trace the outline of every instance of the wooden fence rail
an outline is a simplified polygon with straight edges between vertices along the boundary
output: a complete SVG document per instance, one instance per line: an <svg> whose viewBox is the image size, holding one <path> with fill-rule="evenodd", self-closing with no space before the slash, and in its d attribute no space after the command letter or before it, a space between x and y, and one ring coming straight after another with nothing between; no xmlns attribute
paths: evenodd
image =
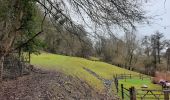
<svg viewBox="0 0 170 100"><path fill-rule="evenodd" d="M169 98L170 90L157 90L143 89L135 89L135 87L132 87L128 89L123 86L123 84L121 84L121 88L120 93L121 91L121 96L122 100L127 100L129 97L129 100L149 100L147 99L152 100L170 100ZM142 91L143 93L138 93L140 90L140 92ZM125 94L127 97L128 98L125 98ZM153 93L155 92L160 92L158 93ZM145 97L148 96L150 97Z"/></svg>
<svg viewBox="0 0 170 100"><path fill-rule="evenodd" d="M117 74L113 77L119 79L124 79L126 82L126 79L131 79L135 77L143 80L144 79L150 79L151 81L151 77L149 76L148 76L141 74L136 75L132 74Z"/></svg>
<svg viewBox="0 0 170 100"><path fill-rule="evenodd" d="M123 84L121 84L121 96L122 100L126 99L125 98L125 94L130 100L136 100L136 94L135 89L136 88L132 87L128 89L123 86Z"/></svg>
<svg viewBox="0 0 170 100"><path fill-rule="evenodd" d="M135 87L131 87L128 89L123 86L123 84L119 85L119 79L124 79L126 81L127 79L131 79L135 77L139 77L137 78L144 80L142 79L147 78L151 79L151 77L141 74L136 75L130 74L118 74L120 75L115 75L114 78L115 85L117 93L120 93L121 95L122 100L126 99L127 100L129 97L129 100L149 100L147 99L152 100L170 100L169 96L170 94L170 89L168 90L169 89L163 90L157 90L141 89L135 89ZM127 98L124 97L126 96Z"/></svg>

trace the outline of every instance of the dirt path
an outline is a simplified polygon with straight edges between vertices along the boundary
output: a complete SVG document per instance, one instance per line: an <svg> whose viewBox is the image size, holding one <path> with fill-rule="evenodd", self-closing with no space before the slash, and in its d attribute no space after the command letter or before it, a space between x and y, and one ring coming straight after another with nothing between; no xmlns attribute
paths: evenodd
<svg viewBox="0 0 170 100"><path fill-rule="evenodd" d="M116 84L114 84L114 79L111 80L105 79L100 76L91 70L87 68L83 67L84 71L85 70L89 73L96 77L98 79L102 81L105 87L106 91L107 97L109 97L113 95L115 91L113 91L112 86ZM116 98L116 100L119 99L119 98L115 96Z"/></svg>
<svg viewBox="0 0 170 100"><path fill-rule="evenodd" d="M16 80L12 80L4 82L3 83L3 90L0 91L0 100L116 100L113 96L109 96L97 92L85 82L77 78L74 78L70 76L68 76L62 73L49 71L43 71L43 73L39 73L35 72L23 77L21 77Z"/></svg>

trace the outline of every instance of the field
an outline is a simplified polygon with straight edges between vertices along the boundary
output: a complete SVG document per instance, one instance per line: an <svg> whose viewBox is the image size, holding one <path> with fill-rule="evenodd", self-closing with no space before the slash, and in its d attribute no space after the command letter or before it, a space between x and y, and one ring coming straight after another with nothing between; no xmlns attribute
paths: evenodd
<svg viewBox="0 0 170 100"><path fill-rule="evenodd" d="M137 88L137 94L139 94L135 97L137 97L137 100L141 100L139 99L144 96L145 93L146 95L147 91L143 91L142 92L141 87L144 85L148 86L147 90L160 90L163 88L159 85L153 84L152 84L150 79L148 78L142 80L142 79L137 78L133 78L131 79L126 79L126 82L124 79L120 80L119 81L119 91L120 89L119 94L120 98L121 96L121 90L120 90L121 88L121 84L123 84L123 88L124 86L127 90L128 89L133 86L135 87L136 90ZM143 100L152 100L156 99L154 96L154 95L153 95L149 92L145 97L145 99ZM157 97L159 97L158 93L159 95L160 93L160 96L161 100L164 98L162 92L158 91L151 91L154 93L152 94L156 94ZM129 100L129 91L124 90L125 94L124 95L125 100ZM128 95L128 96L126 95L127 93Z"/></svg>
<svg viewBox="0 0 170 100"><path fill-rule="evenodd" d="M53 70L60 71L64 73L72 76L77 77L83 80L84 80L95 89L99 90L97 91L102 91L104 88L103 82L93 75L84 69L85 68L86 68L94 72L101 77L105 79L112 80L114 75L118 74L118 75L123 73L128 74L139 75L139 73L131 71L112 65L103 62L97 61L91 61L83 58L66 56L61 55L57 55L48 53L43 53L39 55L31 55L31 64L35 65L40 68ZM155 88L160 88L160 86L152 84L150 80L134 80L130 79L132 80L126 80L126 82L123 81L125 80L120 80L120 83L122 83L127 87L134 86L138 88L140 88L144 83L150 87L154 89Z"/></svg>

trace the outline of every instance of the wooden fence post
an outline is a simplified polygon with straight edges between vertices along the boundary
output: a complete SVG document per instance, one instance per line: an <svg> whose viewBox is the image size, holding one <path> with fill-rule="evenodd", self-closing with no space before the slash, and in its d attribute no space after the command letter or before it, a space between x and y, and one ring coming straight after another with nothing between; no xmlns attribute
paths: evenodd
<svg viewBox="0 0 170 100"><path fill-rule="evenodd" d="M143 81L143 75L141 73L141 77Z"/></svg>
<svg viewBox="0 0 170 100"><path fill-rule="evenodd" d="M170 91L168 90L166 91L165 89L164 94L164 100L169 100L169 93Z"/></svg>
<svg viewBox="0 0 170 100"><path fill-rule="evenodd" d="M139 77L141 80L141 75L139 73Z"/></svg>
<svg viewBox="0 0 170 100"><path fill-rule="evenodd" d="M136 100L136 94L134 86L133 88L132 86L129 90L130 96L130 100Z"/></svg>
<svg viewBox="0 0 170 100"><path fill-rule="evenodd" d="M115 80L116 91L118 94L118 83L119 85L118 80L116 77Z"/></svg>
<svg viewBox="0 0 170 100"><path fill-rule="evenodd" d="M124 78L126 83L126 74L124 72Z"/></svg>
<svg viewBox="0 0 170 100"><path fill-rule="evenodd" d="M124 100L124 93L123 84L121 84L121 88L122 100Z"/></svg>

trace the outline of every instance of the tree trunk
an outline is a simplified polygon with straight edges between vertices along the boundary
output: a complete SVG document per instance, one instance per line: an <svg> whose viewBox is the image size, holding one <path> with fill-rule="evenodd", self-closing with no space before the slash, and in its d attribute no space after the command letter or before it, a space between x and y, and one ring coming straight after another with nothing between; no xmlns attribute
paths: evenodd
<svg viewBox="0 0 170 100"><path fill-rule="evenodd" d="M31 52L29 50L29 63L31 63Z"/></svg>
<svg viewBox="0 0 170 100"><path fill-rule="evenodd" d="M1 56L0 59L0 84L2 82L3 78L3 66L4 56Z"/></svg>
<svg viewBox="0 0 170 100"><path fill-rule="evenodd" d="M158 46L158 62L160 65L160 48Z"/></svg>
<svg viewBox="0 0 170 100"><path fill-rule="evenodd" d="M154 58L154 73L156 71L157 67L157 60L156 53L155 51Z"/></svg>
<svg viewBox="0 0 170 100"><path fill-rule="evenodd" d="M167 58L167 71L169 71L170 70L169 66L170 62L170 55L168 53Z"/></svg>
<svg viewBox="0 0 170 100"><path fill-rule="evenodd" d="M132 62L133 54L131 54L130 57L129 64L131 68Z"/></svg>
<svg viewBox="0 0 170 100"><path fill-rule="evenodd" d="M150 57L149 47L147 47L147 57Z"/></svg>

